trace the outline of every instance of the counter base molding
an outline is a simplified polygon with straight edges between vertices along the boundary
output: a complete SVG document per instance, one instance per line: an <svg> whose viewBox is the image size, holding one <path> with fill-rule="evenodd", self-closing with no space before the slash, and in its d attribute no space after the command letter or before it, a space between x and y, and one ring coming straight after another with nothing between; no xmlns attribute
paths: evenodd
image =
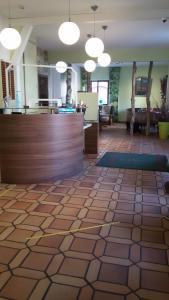
<svg viewBox="0 0 169 300"><path fill-rule="evenodd" d="M77 174L82 171L83 167L83 114L67 114L45 115L0 115L0 156L1 182L18 184L47 182L70 177Z"/></svg>

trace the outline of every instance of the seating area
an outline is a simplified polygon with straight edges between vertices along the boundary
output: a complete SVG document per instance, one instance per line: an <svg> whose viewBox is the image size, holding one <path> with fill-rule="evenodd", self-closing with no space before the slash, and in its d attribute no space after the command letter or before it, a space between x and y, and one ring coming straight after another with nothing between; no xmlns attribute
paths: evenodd
<svg viewBox="0 0 169 300"><path fill-rule="evenodd" d="M135 119L134 128L134 132L140 132L144 131L146 127L147 117L147 109L145 108L135 108ZM162 113L160 109L154 109L150 111L150 124L151 128L156 129L159 121L162 119ZM130 107L128 110L127 108L126 119L126 127L128 131L130 128L130 122L132 114L131 115L132 111ZM169 116L169 112L167 112L168 118Z"/></svg>
<svg viewBox="0 0 169 300"><path fill-rule="evenodd" d="M100 125L112 125L113 119L113 106L111 105L103 105L99 106L99 121Z"/></svg>

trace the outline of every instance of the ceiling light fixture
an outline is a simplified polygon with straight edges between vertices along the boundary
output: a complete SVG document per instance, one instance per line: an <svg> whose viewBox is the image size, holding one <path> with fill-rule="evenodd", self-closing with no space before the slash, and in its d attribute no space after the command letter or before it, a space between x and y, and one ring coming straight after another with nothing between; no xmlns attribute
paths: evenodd
<svg viewBox="0 0 169 300"><path fill-rule="evenodd" d="M20 34L15 28L11 28L10 19L11 21L11 16L10 1L8 1L9 20L9 27L2 29L2 31L0 33L0 41L4 48L8 49L9 50L14 50L16 49L20 46L21 42L21 38Z"/></svg>
<svg viewBox="0 0 169 300"><path fill-rule="evenodd" d="M59 28L58 31L59 38L62 42L63 43L67 45L72 45L76 43L79 40L80 36L80 30L76 23L72 22L71 23L70 14L70 0L69 1L69 21L62 23Z"/></svg>
<svg viewBox="0 0 169 300"><path fill-rule="evenodd" d="M96 66L96 65L95 61L91 60L87 60L84 64L84 67L87 72L93 72L95 70Z"/></svg>
<svg viewBox="0 0 169 300"><path fill-rule="evenodd" d="M98 57L98 63L101 67L105 67L109 66L111 62L111 58L109 54L104 52L105 53L101 53ZM102 26L102 28L104 31L104 43L105 41L105 31L107 30L107 26Z"/></svg>
<svg viewBox="0 0 169 300"><path fill-rule="evenodd" d="M67 65L64 61L60 61L56 63L56 68L57 72L62 73L64 73L67 69L68 66Z"/></svg>
<svg viewBox="0 0 169 300"><path fill-rule="evenodd" d="M92 57L98 57L104 50L104 46L103 41L99 38L95 37L95 13L98 8L98 6L96 5L92 6L91 7L92 11L93 9L94 15L94 33L93 37L89 38L86 43L85 46L85 50L88 55Z"/></svg>

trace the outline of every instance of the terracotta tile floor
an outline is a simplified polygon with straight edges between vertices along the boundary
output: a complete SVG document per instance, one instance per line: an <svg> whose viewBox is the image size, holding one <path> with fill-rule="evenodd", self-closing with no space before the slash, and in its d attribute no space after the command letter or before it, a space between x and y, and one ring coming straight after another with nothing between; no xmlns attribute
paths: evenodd
<svg viewBox="0 0 169 300"><path fill-rule="evenodd" d="M139 299L164 300L169 299L169 222L165 218L169 213L169 195L165 194L164 187L164 182L169 179L169 174L165 173L122 169L112 169L95 167L96 158L88 155L85 159L83 172L78 176L51 183L24 185L0 185L0 299L33 300L45 299L50 300L135 300ZM112 127L103 127L100 138L99 157L106 151L112 151L165 154L169 157L169 141L160 141L156 136L147 138L141 134L130 138L122 127L118 128ZM27 240L27 237L90 226L107 223L114 221L119 221L116 225L82 231L67 235L62 234L57 236Z"/></svg>

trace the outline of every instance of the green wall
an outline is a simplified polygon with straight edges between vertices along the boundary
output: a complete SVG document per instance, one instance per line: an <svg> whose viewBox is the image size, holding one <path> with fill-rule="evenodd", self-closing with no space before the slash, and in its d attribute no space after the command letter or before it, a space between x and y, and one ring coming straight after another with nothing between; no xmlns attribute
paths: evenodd
<svg viewBox="0 0 169 300"><path fill-rule="evenodd" d="M131 66L129 67L122 67L121 70L120 75L121 73L120 79L119 90L118 111L118 117L119 121L125 121L126 119L126 109L131 107L131 94L132 82L131 84L132 76L132 68ZM150 100L151 102L151 107L156 107L160 105L160 98L161 100L160 91L160 79L164 77L168 72L168 66L159 66L157 65L153 67L152 76L152 87ZM135 107L146 107L146 98L142 96L139 96L135 97ZM148 66L138 66L136 75L137 77L142 76L143 76L147 77L148 73Z"/></svg>
<svg viewBox="0 0 169 300"><path fill-rule="evenodd" d="M105 67L106 68L101 67L97 67L94 72L91 73L91 79L92 81L105 80L109 80L109 68Z"/></svg>

